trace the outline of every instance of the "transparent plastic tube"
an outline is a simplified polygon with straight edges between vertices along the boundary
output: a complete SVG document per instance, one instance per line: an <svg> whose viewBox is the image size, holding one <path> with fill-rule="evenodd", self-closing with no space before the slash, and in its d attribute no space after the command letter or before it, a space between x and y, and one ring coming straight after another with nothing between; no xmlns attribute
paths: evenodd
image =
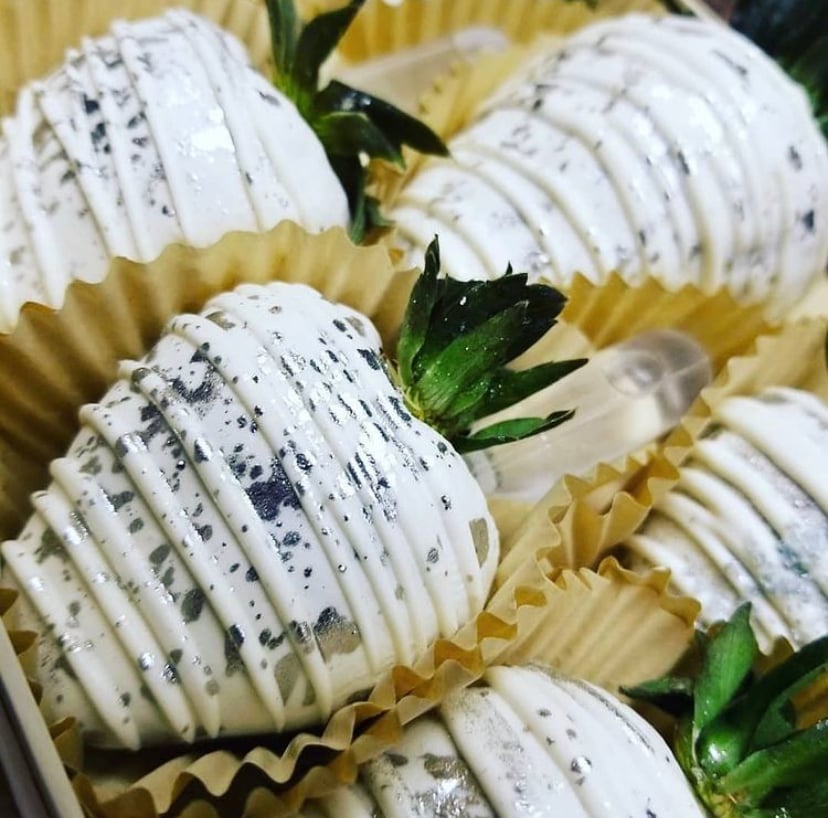
<svg viewBox="0 0 828 818"><path fill-rule="evenodd" d="M411 112L416 112L421 96L430 89L436 77L446 73L458 61L471 59L480 52L502 50L509 44L509 39L503 32L491 27L477 26L463 29L450 35L387 55L356 63L349 63L335 57L326 64L323 73L328 77L332 76L355 87L383 98L393 99L396 106Z"/></svg>
<svg viewBox="0 0 828 818"><path fill-rule="evenodd" d="M710 362L703 348L689 336L670 330L655 330L596 353L584 367L543 391L509 410L508 416L544 416L555 410L575 408L574 418L555 429L528 439L468 455L466 461L487 495L532 502L540 498L564 474L584 475L599 462L611 461L650 443L674 427L712 377Z"/></svg>

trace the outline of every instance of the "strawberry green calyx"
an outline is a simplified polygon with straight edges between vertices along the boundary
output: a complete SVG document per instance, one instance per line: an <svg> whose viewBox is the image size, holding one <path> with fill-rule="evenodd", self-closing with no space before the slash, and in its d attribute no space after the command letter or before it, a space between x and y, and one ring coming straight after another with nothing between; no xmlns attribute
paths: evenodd
<svg viewBox="0 0 828 818"><path fill-rule="evenodd" d="M670 676L623 691L628 695L651 703L677 717L675 755L702 801L716 818L815 818L828 814L828 779L825 774L828 757L828 717L808 727L799 726L793 698L816 681L828 678L828 635L807 645L763 675L757 675L753 669L760 652L749 623L750 605L745 603L719 631L697 637L700 667L697 677Z"/></svg>
<svg viewBox="0 0 828 818"><path fill-rule="evenodd" d="M440 276L439 244L436 237L427 248L424 271L415 285L400 332L395 375L410 411L446 436L460 453L520 440L558 426L573 416L574 410L559 410L545 417L518 418L493 424L471 433L472 423L514 405L587 363L585 359L549 362L519 372L505 366L536 343L556 322L566 300L559 291L545 284L527 284L527 275L511 273L492 281L460 281Z"/></svg>
<svg viewBox="0 0 828 818"><path fill-rule="evenodd" d="M334 80L320 89L320 68L333 51L365 1L352 0L342 8L320 15L305 24L298 18L293 0L267 0L274 64L274 84L291 99L319 138L348 197L351 216L351 237L359 243L372 228L386 226L377 200L366 193L368 160L384 160L400 168L404 167L402 148L406 145L424 153L445 155L449 152L441 139L426 125L387 102Z"/></svg>

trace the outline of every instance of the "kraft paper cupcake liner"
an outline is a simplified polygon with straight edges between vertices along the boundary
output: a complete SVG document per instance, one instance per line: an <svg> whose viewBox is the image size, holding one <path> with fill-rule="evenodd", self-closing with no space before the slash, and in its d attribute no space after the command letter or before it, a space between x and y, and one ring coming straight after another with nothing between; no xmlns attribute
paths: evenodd
<svg viewBox="0 0 828 818"><path fill-rule="evenodd" d="M73 775L73 789L89 815L111 818L152 818L163 814L187 816L226 815L251 817L289 814L309 797L318 797L353 779L359 764L394 745L405 725L440 702L448 691L477 680L487 666L497 663L545 662L568 674L589 679L611 689L656 676L673 665L690 643L697 603L665 593L666 576L657 570L643 577L621 569L614 560L606 560L596 571L563 569L547 575L537 563L528 564L492 597L485 611L449 641L444 640L412 668L395 668L373 691L367 701L346 707L333 716L322 736L297 735L281 753L268 742L240 751L232 749L189 750L136 779L129 780L130 764L112 765L117 756L100 751L86 753L87 770ZM131 767L151 766L158 753L150 752ZM63 733L65 742L71 738L71 728ZM301 778L290 778L304 768Z"/></svg>
<svg viewBox="0 0 828 818"><path fill-rule="evenodd" d="M0 4L0 30L4 47L0 51L0 116L12 112L18 88L59 65L67 48L79 45L82 37L102 35L114 19L135 19L156 15L171 7L185 7L207 17L235 35L245 44L254 65L265 72L270 62L270 34L264 0L120 0L116 4L107 0L3 0ZM341 44L340 52L349 61L358 62L409 46L421 44L471 26L490 26L501 30L517 41L527 41L539 31L568 32L598 17L635 10L650 11L663 8L656 0L600 0L595 4L572 0L414 0L393 4L380 0L368 0ZM295 0L299 12L306 20L318 12L344 6L344 0Z"/></svg>
<svg viewBox="0 0 828 818"><path fill-rule="evenodd" d="M434 40L472 26L489 26L504 32L514 41L527 42L543 31L558 34L566 34L598 18L633 11L663 11L663 4L652 0L599 0L592 2L561 0L402 0L396 3L385 0L368 0L354 24L341 43L340 49L345 59L357 61ZM335 0L317 1L316 6L331 8L341 4Z"/></svg>
<svg viewBox="0 0 828 818"><path fill-rule="evenodd" d="M814 319L772 330L747 343L741 352L728 359L709 388L705 389L676 428L648 458L631 457L620 463L599 465L591 476L585 479L566 477L512 529L506 543L507 554L499 568L499 577L507 576L520 556L540 548L551 565L592 565L616 545L634 533L644 521L655 503L673 487L678 479L678 468L689 455L695 442L710 422L713 409L729 396L754 394L771 385L794 386L812 391L828 400L828 374L825 362L825 348L828 323L825 319Z"/></svg>
<svg viewBox="0 0 828 818"><path fill-rule="evenodd" d="M145 265L116 259L103 283L93 285L80 282L71 283L63 307L57 311L33 304L25 305L14 333L0 336L0 387L5 395L0 407L0 536L4 539L16 534L26 513L28 493L46 484L46 467L51 459L61 455L77 429L76 412L83 403L98 399L113 379L119 359L141 357L158 336L166 321L177 313L198 310L209 297L243 282L260 282L277 279L307 283L335 301L342 301L371 316L377 311L394 280L405 277L395 273L383 248L356 248L340 227L312 236L291 222L283 222L271 231L258 234L233 233L208 249L195 249L173 244L155 261Z"/></svg>
<svg viewBox="0 0 828 818"><path fill-rule="evenodd" d="M533 507L502 501L491 504L505 534L504 551L496 582L504 582L521 562L540 553L550 566L592 567L604 552L637 528L657 500L666 493L678 477L676 466L687 456L693 433L702 421L692 411L682 426L663 440L609 463L599 463L585 476L566 475ZM715 377L726 371L733 356L751 352L756 338L773 331L763 318L761 308L738 306L725 290L711 297L690 286L673 293L651 279L637 288L627 284L615 274L600 287L579 276L574 279L561 320L578 331L593 349L602 349L649 330L668 328L688 334L708 353ZM526 364L563 356L558 354L554 329L527 356Z"/></svg>

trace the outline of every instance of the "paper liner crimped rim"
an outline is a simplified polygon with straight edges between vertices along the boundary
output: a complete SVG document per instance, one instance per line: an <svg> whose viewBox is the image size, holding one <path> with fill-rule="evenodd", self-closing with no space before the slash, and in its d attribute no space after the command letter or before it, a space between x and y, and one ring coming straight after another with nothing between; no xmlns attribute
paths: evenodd
<svg viewBox="0 0 828 818"><path fill-rule="evenodd" d="M592 5L574 0L452 0L448 2L405 0L398 3L390 3L383 0L368 0L353 25L340 43L340 51L347 60L358 61L440 38L471 26L489 26L503 31L515 42L528 42L540 32L568 33L599 18L633 11L663 11L664 5L656 0L600 0ZM342 4L337 0L317 0L316 7L331 8Z"/></svg>
<svg viewBox="0 0 828 818"><path fill-rule="evenodd" d="M18 89L27 82L41 77L59 65L67 48L79 46L82 37L103 35L115 18L134 19L159 14L171 7L186 7L209 18L244 42L254 66L266 72L271 61L269 28L264 0L121 0L117 3L99 0L0 0L0 24L4 48L0 50L0 116L12 111ZM380 0L368 0L341 44L340 52L350 61L362 61L400 48L427 42L469 26L496 26L518 41L528 41L540 31L568 32L596 18L631 10L654 11L663 7L655 0L600 0L594 10L579 0L463 0L416 2L409 0L393 6ZM307 20L316 13L343 5L344 0L295 0L300 13Z"/></svg>
<svg viewBox="0 0 828 818"><path fill-rule="evenodd" d="M321 738L299 736L281 757L261 746L239 756L222 749L199 756L197 750L165 764L110 801L100 802L91 781L81 774L74 778L75 792L92 815L148 817L185 807L191 815L211 815L206 805L175 803L175 797L197 782L201 794L211 799L227 799L237 778L254 767L261 783L242 798L245 815L282 815L298 808L308 797L318 797L355 778L358 765L395 745L405 725L440 702L448 691L475 682L492 663L545 662L564 673L585 678L611 689L658 675L673 665L690 643L697 607L695 602L667 594L665 573L656 571L645 577L624 570L613 560L607 560L595 570L559 570L547 576L538 563L528 564L492 598L486 610L451 641L442 640L412 668L395 668L373 691L368 701L346 707L333 717ZM287 789L273 786L287 781L296 761L313 745L338 753L331 762L312 768Z"/></svg>

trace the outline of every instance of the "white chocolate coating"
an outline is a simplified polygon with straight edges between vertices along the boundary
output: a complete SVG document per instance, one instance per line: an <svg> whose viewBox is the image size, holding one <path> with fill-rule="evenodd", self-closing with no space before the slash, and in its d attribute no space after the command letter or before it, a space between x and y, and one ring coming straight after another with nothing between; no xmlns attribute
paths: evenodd
<svg viewBox="0 0 828 818"><path fill-rule="evenodd" d="M25 301L34 301L58 308L71 280L102 281L112 257L121 256L140 261L152 260L173 241L206 247L233 230L263 231L288 218L315 232L348 222L347 200L320 143L292 103L251 67L241 43L203 18L182 10L173 10L160 17L130 23L116 22L105 37L84 40L55 73L22 89L15 116L3 120L0 131L0 331L10 332Z"/></svg>
<svg viewBox="0 0 828 818"><path fill-rule="evenodd" d="M716 411L713 431L696 443L692 458L682 469L678 486L654 509L643 528L624 545L634 564L669 566L673 572L672 583L677 591L697 598L702 604L702 621L707 624L730 617L740 602L749 601L753 604L753 623L761 646L767 650L780 635L798 647L828 632L828 409L814 394L777 387L752 398L739 397L726 400Z"/></svg>
<svg viewBox="0 0 828 818"><path fill-rule="evenodd" d="M767 304L772 313L782 315L824 270L828 261L828 148L803 90L748 40L726 27L697 19L630 15L598 22L569 37L558 49L525 67L483 105L475 121L450 141L451 159L429 160L405 188L391 216L398 224L400 238L415 260L435 232L447 248L463 247L445 255L453 277L490 279L502 275L508 264L566 288L577 271L599 283L615 270L632 284L652 275L672 290L691 283L710 293L724 285L742 302Z"/></svg>
<svg viewBox="0 0 828 818"><path fill-rule="evenodd" d="M401 744L361 767L359 783L302 808L301 818L522 818L628 818L703 818L704 814L669 749L654 729L626 705L592 685L551 675L541 669L496 667L487 671L484 685L455 692L440 706L439 717L425 716L408 726Z"/></svg>
<svg viewBox="0 0 828 818"><path fill-rule="evenodd" d="M31 627L42 634L40 674L50 716L77 715L91 743L132 747L155 742L294 728L321 722L353 695L367 692L392 665L414 662L438 636L449 637L483 608L498 557L498 535L482 493L460 457L441 436L407 412L382 363L379 338L369 320L348 308L330 303L306 286L279 284L248 286L214 298L200 314L174 318L163 338L142 362L123 362L119 379L100 402L81 409L82 428L66 456L53 462L51 487L33 497L35 512L18 539L2 545L7 576L24 594Z"/></svg>

